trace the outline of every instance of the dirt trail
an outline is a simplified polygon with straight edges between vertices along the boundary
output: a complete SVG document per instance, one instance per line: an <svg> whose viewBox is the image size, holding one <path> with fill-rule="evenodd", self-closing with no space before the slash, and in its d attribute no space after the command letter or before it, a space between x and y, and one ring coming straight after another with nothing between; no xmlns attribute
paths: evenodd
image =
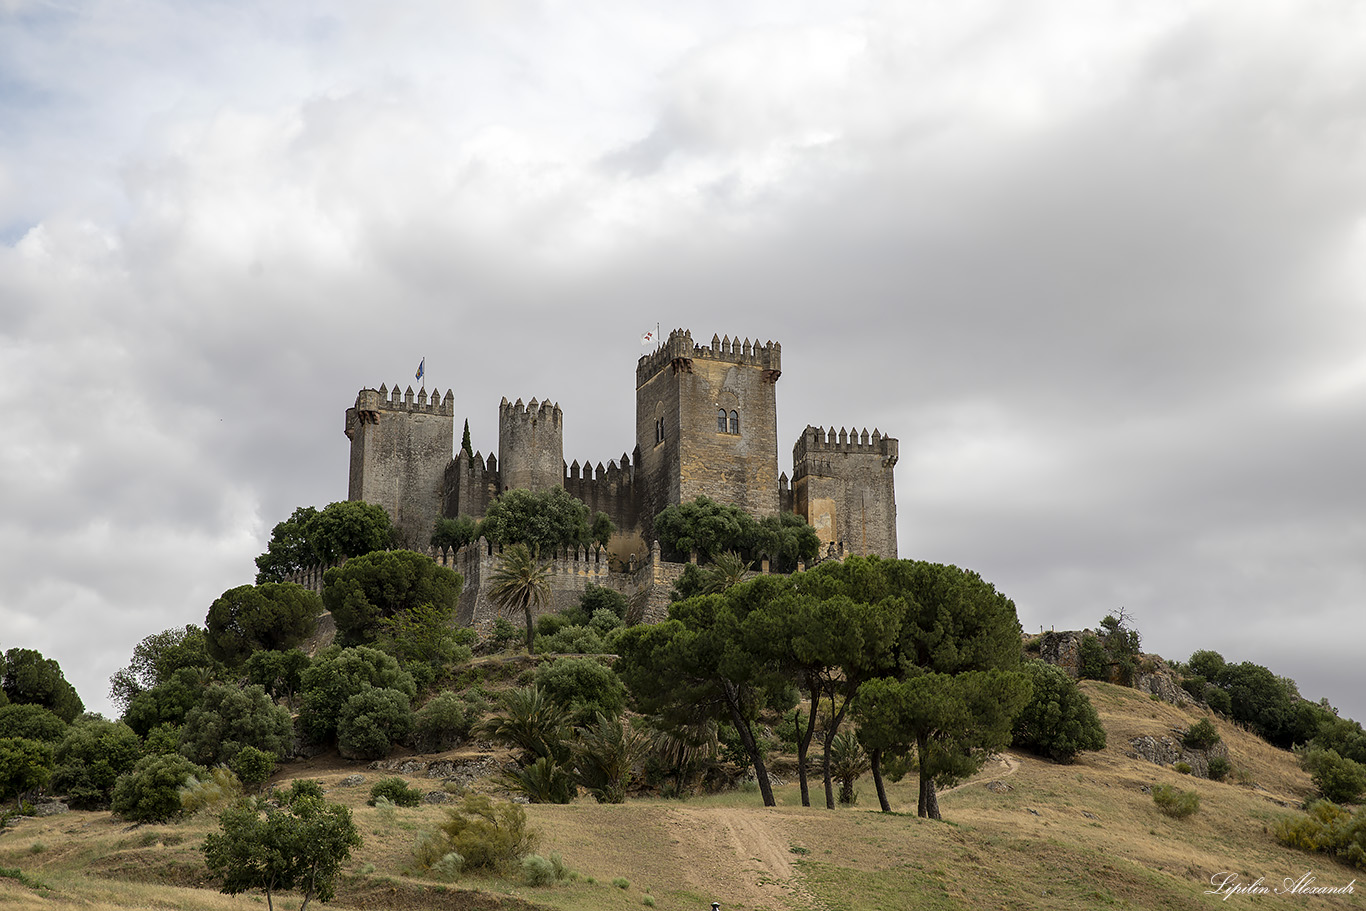
<svg viewBox="0 0 1366 911"><path fill-rule="evenodd" d="M679 807L668 810L669 826L678 839L681 858L688 858L685 875L700 893L712 895L724 907L742 905L752 909L822 908L802 884L799 871L793 867L788 827L800 822L775 809L757 810L734 808L695 808Z"/></svg>
<svg viewBox="0 0 1366 911"><path fill-rule="evenodd" d="M1020 767L1019 761L1008 754L1003 753L993 755L987 760L982 769L975 777L970 780L939 791L938 795L942 795L970 785L981 785L996 780L1008 777L1016 773Z"/></svg>

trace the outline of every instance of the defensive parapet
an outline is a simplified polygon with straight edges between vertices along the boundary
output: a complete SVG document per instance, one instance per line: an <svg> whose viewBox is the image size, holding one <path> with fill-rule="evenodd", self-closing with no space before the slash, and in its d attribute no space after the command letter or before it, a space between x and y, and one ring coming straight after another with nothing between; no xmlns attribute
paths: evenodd
<svg viewBox="0 0 1366 911"><path fill-rule="evenodd" d="M565 467L563 485L566 491L589 506L591 515L603 511L611 520L619 533L640 532L640 507L634 473L630 458L624 452L618 465L618 460L609 461L605 468L600 461L595 467L587 460L581 466L578 460Z"/></svg>
<svg viewBox="0 0 1366 911"><path fill-rule="evenodd" d="M437 390L429 397L425 388L415 394L410 385L404 392L382 385L378 390L370 388L359 390L355 405L347 409L345 432L351 443L349 499L383 505L407 546L426 546L440 509L444 473L453 453L454 399L450 389L441 399Z"/></svg>
<svg viewBox="0 0 1366 911"><path fill-rule="evenodd" d="M690 330L674 329L656 351L639 359L637 370L637 386L642 385L667 365L673 365L675 373L682 369L690 369L694 358L704 358L760 368L769 382L775 382L781 374L781 345L770 341L761 345L758 340L713 336L710 346L694 345Z"/></svg>
<svg viewBox="0 0 1366 911"><path fill-rule="evenodd" d="M513 404L503 397L499 409L499 448L498 461L502 490L522 488L538 492L562 485L564 474L562 412L558 405L547 401L539 403L533 398L525 406L520 398Z"/></svg>
<svg viewBox="0 0 1366 911"><path fill-rule="evenodd" d="M835 544L846 552L863 555L876 554L889 558L896 556L896 515L893 470L899 455L898 440L884 436L875 428L873 432L808 426L794 446L792 492L794 511L803 516L816 531L823 545Z"/></svg>
<svg viewBox="0 0 1366 911"><path fill-rule="evenodd" d="M501 490L497 459L491 452L486 460L479 451L472 456L462 448L445 469L444 484L443 515L449 519L462 515L481 519L486 513L489 505Z"/></svg>

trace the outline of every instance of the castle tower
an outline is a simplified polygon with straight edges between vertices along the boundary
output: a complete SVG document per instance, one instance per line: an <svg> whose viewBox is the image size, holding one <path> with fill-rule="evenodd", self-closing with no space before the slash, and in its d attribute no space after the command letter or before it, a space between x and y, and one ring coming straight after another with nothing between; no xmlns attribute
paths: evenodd
<svg viewBox="0 0 1366 911"><path fill-rule="evenodd" d="M823 553L833 543L838 551L860 555L876 554L890 559L897 556L895 503L893 469L898 458L898 440L883 436L875 429L870 436L867 430L852 432L808 426L795 445L793 453L794 469L792 492L795 512L804 517L815 530L822 543Z"/></svg>
<svg viewBox="0 0 1366 911"><path fill-rule="evenodd" d="M347 409L345 432L351 443L348 498L384 506L406 546L425 549L440 511L445 470L453 455L454 421L453 394L449 389L441 400L435 390L429 399L425 389L415 395L410 385L402 395L397 386L391 392L383 385L378 389L361 389L354 406Z"/></svg>
<svg viewBox="0 0 1366 911"><path fill-rule="evenodd" d="M537 491L563 486L565 469L563 454L562 410L550 401L539 403L533 398L525 407L520 399L513 405L504 397L499 406L499 449L497 462L503 490L522 488Z"/></svg>
<svg viewBox="0 0 1366 911"><path fill-rule="evenodd" d="M774 514L779 510L776 423L776 383L781 373L781 345L713 336L710 346L695 346L688 330L674 330L656 352L637 361L637 477L644 476L648 502L643 503L642 521L648 523L660 509L703 496L738 507L758 518Z"/></svg>

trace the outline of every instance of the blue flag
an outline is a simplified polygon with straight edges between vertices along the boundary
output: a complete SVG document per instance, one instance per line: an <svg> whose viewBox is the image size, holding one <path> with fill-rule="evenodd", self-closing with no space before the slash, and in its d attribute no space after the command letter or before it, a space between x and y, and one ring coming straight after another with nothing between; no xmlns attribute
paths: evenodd
<svg viewBox="0 0 1366 911"><path fill-rule="evenodd" d="M415 375L415 378L420 381L424 379L425 373L425 355L421 360Z"/></svg>

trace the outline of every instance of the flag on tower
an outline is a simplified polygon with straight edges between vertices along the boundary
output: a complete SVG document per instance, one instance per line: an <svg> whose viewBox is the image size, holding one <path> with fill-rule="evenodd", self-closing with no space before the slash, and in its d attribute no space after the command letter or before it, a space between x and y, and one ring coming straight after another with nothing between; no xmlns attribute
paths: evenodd
<svg viewBox="0 0 1366 911"><path fill-rule="evenodd" d="M415 379L422 381L425 376L425 355L421 360L415 375Z"/></svg>
<svg viewBox="0 0 1366 911"><path fill-rule="evenodd" d="M658 324L655 330L646 332L642 334L641 339L642 346L647 346L659 343L658 342L659 334Z"/></svg>

